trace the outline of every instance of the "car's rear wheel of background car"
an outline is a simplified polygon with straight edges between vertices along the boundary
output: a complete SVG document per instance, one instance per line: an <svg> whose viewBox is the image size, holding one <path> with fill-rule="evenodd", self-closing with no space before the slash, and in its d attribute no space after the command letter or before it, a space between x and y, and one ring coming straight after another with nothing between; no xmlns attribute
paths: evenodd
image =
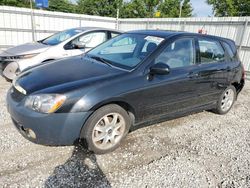
<svg viewBox="0 0 250 188"><path fill-rule="evenodd" d="M89 118L83 127L81 134L81 138L85 141L87 146L89 150L97 154L102 154L110 152L114 150L118 147L120 143L127 134L131 125L131 119L126 111L118 105L114 104L110 104L102 107L95 111Z"/></svg>
<svg viewBox="0 0 250 188"><path fill-rule="evenodd" d="M231 86L227 87L220 97L217 104L217 108L215 109L214 110L215 113L221 114L225 114L229 112L233 105L235 101L236 97L236 90L234 86Z"/></svg>

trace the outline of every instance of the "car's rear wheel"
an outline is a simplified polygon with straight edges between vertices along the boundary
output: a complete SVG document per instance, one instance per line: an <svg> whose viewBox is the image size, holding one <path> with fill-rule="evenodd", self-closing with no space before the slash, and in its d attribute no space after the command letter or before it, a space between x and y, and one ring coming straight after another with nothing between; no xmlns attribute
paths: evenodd
<svg viewBox="0 0 250 188"><path fill-rule="evenodd" d="M131 124L131 120L128 113L124 109L119 106L115 104L104 106L95 111L90 117L85 124L82 130L81 136L85 141L89 150L90 150L97 154L103 154L115 150L119 145L122 140L127 134L129 130Z"/></svg>
<svg viewBox="0 0 250 188"><path fill-rule="evenodd" d="M217 108L214 111L219 114L225 114L229 112L233 105L235 101L236 97L236 90L234 86L231 86L227 87L220 97L217 104Z"/></svg>

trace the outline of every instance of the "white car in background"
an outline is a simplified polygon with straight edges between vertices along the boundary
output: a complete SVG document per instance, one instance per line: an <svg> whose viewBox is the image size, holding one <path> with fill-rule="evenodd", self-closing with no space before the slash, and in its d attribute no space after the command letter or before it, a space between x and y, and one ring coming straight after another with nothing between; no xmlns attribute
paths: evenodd
<svg viewBox="0 0 250 188"><path fill-rule="evenodd" d="M19 73L28 68L45 62L62 58L78 55L88 51L93 48L102 43L120 34L121 32L114 30L106 29L102 28L86 27L80 27L66 30L55 34L45 39L39 41L16 46L8 49L0 53L0 68L2 69L2 73L5 78L9 80L13 80Z"/></svg>

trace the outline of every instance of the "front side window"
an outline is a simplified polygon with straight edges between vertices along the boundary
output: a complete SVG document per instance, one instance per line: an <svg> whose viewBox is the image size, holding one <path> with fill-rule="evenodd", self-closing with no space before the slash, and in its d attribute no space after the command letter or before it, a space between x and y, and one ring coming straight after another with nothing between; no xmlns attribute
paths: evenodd
<svg viewBox="0 0 250 188"><path fill-rule="evenodd" d="M185 38L183 39L179 39L175 41L166 47L163 51L155 60L155 64L158 63L162 63L166 64L171 68L175 68L189 66L195 64L194 57L195 57L194 48L194 40L190 38Z"/></svg>
<svg viewBox="0 0 250 188"><path fill-rule="evenodd" d="M225 57L224 50L219 42L211 40L200 39L198 42L199 43L200 53L201 63L203 64L207 63L211 63L223 61L225 60Z"/></svg>
<svg viewBox="0 0 250 188"><path fill-rule="evenodd" d="M80 46L85 46L87 48L91 48L95 47L100 44L104 42L105 40L106 42L106 32L90 32L92 33L85 34L78 37L72 41L72 43Z"/></svg>
<svg viewBox="0 0 250 188"><path fill-rule="evenodd" d="M87 55L92 56L96 56L105 60L116 66L127 69L131 69L138 65L143 59L154 51L157 47L164 39L164 38L139 34L122 34L104 43L87 53ZM148 44L146 48L146 50L144 47L146 43Z"/></svg>
<svg viewBox="0 0 250 188"><path fill-rule="evenodd" d="M56 45L76 35L84 31L77 29L70 29L68 30L64 30L66 31L59 32L41 41L40 42L47 45Z"/></svg>

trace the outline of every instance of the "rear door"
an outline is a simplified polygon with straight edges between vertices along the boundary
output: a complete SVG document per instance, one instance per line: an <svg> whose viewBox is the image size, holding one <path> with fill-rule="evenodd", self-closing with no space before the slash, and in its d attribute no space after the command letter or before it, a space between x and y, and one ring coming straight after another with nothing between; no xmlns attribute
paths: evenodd
<svg viewBox="0 0 250 188"><path fill-rule="evenodd" d="M196 71L196 79L198 87L197 90L202 103L207 104L217 101L220 93L227 87L230 75L231 70L232 68L226 57L224 48L219 40L207 38L208 37L197 37L197 43L199 50L199 67Z"/></svg>

